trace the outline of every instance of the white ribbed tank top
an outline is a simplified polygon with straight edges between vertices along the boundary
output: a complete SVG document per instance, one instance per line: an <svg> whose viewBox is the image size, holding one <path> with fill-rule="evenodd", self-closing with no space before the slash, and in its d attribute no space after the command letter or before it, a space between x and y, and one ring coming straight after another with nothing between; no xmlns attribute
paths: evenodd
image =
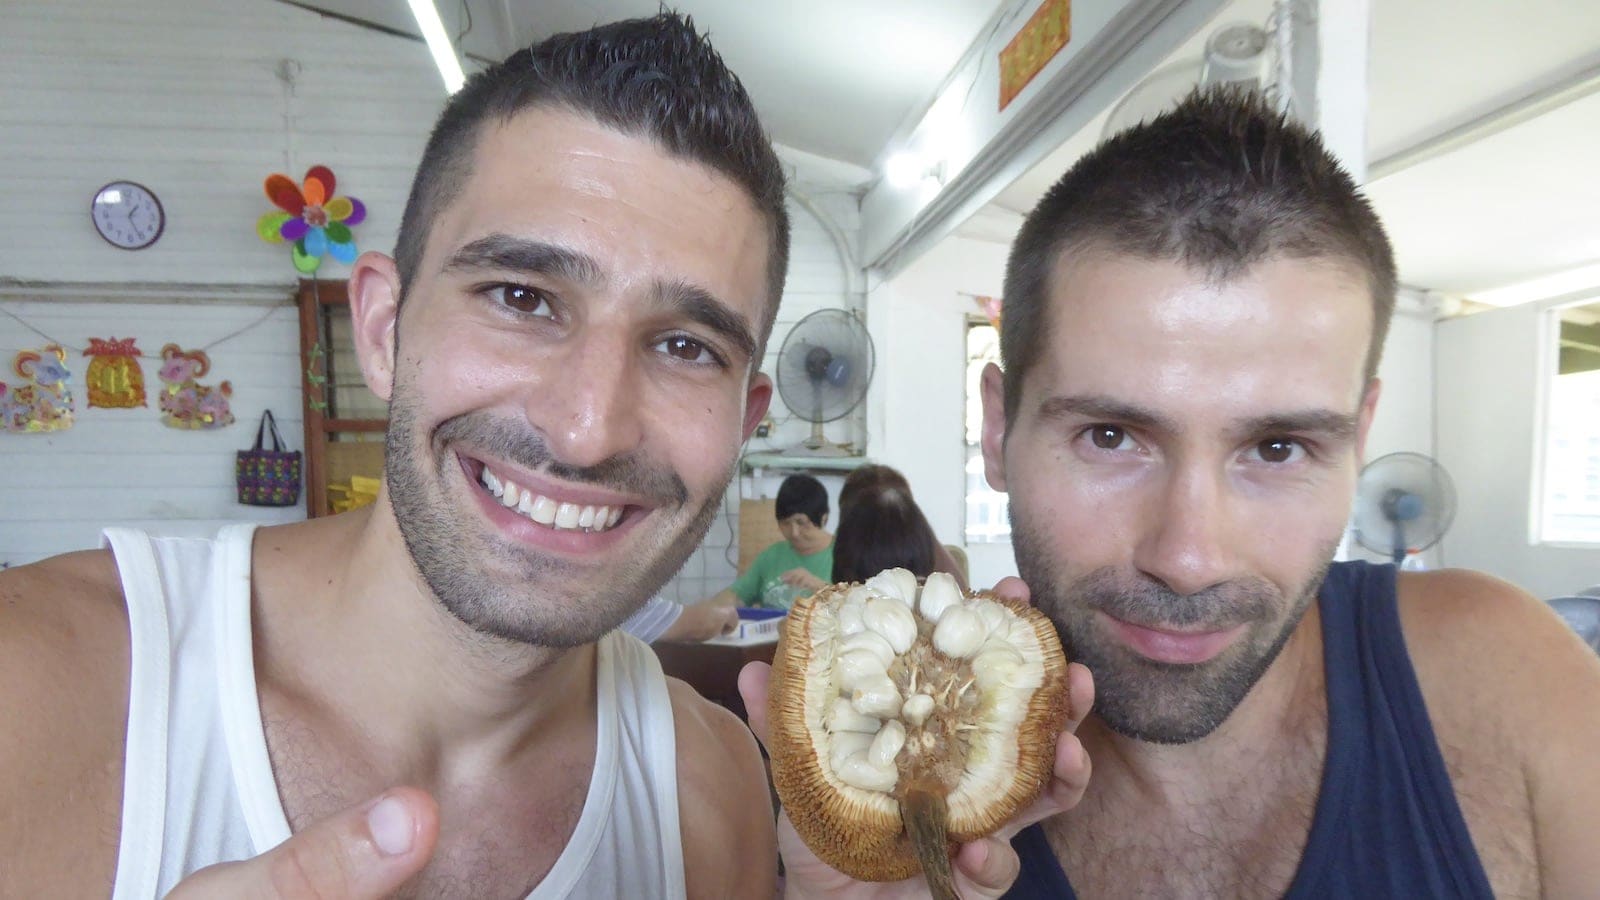
<svg viewBox="0 0 1600 900"><path fill-rule="evenodd" d="M116 557L130 619L132 661L121 831L113 900L140 900L162 896L186 875L211 864L256 856L289 838L290 830L268 757L254 673L251 628L251 549L254 524L225 526L214 538L157 537L129 529L106 529L102 539ZM596 758L585 803L571 840L529 900L568 898L684 898L685 892L677 790L674 723L666 684L654 652L638 640L617 630L599 641L597 656L598 724Z"/></svg>

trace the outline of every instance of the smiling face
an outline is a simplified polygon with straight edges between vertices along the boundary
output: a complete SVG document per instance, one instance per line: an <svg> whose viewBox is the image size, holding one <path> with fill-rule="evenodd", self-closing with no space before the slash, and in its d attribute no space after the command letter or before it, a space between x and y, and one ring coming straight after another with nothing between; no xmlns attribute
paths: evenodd
<svg viewBox="0 0 1600 900"><path fill-rule="evenodd" d="M990 483L1010 492L1017 565L1038 606L1055 621L1070 658L1086 663L1096 678L1096 712L1113 730L1140 740L1176 744L1201 738L1222 723L1265 672L1313 599L1347 520L1360 451L1377 397L1377 384L1364 382L1363 365L1373 321L1366 281L1354 268L1322 260L1270 258L1221 285L1178 263L1085 251L1061 262L1048 294L1047 330L1038 359L1025 376L1015 421L1005 423L999 370L985 372L985 456Z"/></svg>
<svg viewBox="0 0 1600 900"><path fill-rule="evenodd" d="M401 307L393 261L370 253L357 265L352 302L369 385L391 400L385 487L409 552L430 588L451 612L480 631L539 646L571 646L594 640L627 617L661 587L703 537L730 480L740 444L766 411L771 383L752 369L765 308L769 228L744 192L728 179L574 113L535 108L484 127L465 189L435 218L418 272Z"/></svg>

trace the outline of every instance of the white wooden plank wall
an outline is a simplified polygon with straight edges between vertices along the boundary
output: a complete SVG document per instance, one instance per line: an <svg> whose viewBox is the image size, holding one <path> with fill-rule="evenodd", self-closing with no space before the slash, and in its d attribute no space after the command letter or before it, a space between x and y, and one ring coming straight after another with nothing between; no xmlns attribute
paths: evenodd
<svg viewBox="0 0 1600 900"><path fill-rule="evenodd" d="M5 0L0 40L0 205L0 294L4 307L77 348L89 337L135 336L152 355L168 340L195 347L258 318L268 307L237 304L61 303L37 300L15 283L103 284L86 292L115 294L126 285L293 286L287 247L262 243L254 233L254 220L271 208L259 187L266 174L281 171L298 180L313 163L332 166L342 192L361 198L370 216L354 230L360 247L391 249L413 170L445 94L424 46L261 0ZM300 513L251 509L233 503L231 462L264 405L275 408L286 440L301 447L296 325L287 307L258 328L213 350L214 379L234 382L236 426L216 432L182 432L162 426L154 410L87 410L82 378L87 359L72 359L80 423L54 436L0 436L0 562L13 564L95 544L100 525L126 523L192 531L242 516L277 522ZM763 369L773 373L782 338L805 313L829 306L859 308L832 238L811 213L791 202L794 236L788 283ZM152 248L132 253L111 248L95 234L86 215L93 190L114 178L139 181L158 193L167 211L167 231ZM739 497L773 495L778 479L736 479L706 540L664 594L691 602L725 587L733 578ZM798 181L855 249L860 226L856 196L804 180ZM751 450L777 450L800 442L810 428L773 399L774 435L751 443ZM0 364L43 339L0 315ZM830 439L865 442L864 410L827 428ZM341 278L347 270L328 259L321 275ZM144 374L152 396L159 383L148 359Z"/></svg>
<svg viewBox="0 0 1600 900"><path fill-rule="evenodd" d="M230 380L235 425L215 430L182 431L162 424L158 408L160 360L141 359L148 407L128 409L88 408L84 375L90 360L73 351L67 360L76 407L74 427L60 432L33 434L0 433L0 565L17 565L66 551L97 546L99 530L107 525L126 525L175 533L207 533L225 521L283 522L303 518L303 507L277 509L244 506L236 503L233 472L235 451L251 444L263 408L272 408L289 449L302 449L303 436L298 374L298 323L292 305L94 303L56 302L0 302L0 310L11 312L80 352L89 337L135 337L142 352L157 356L166 341L196 349L243 327L250 329L208 351L213 367L199 382L212 386ZM46 342L8 316L0 315L0 357L9 383L21 383L9 364L19 350L40 347Z"/></svg>

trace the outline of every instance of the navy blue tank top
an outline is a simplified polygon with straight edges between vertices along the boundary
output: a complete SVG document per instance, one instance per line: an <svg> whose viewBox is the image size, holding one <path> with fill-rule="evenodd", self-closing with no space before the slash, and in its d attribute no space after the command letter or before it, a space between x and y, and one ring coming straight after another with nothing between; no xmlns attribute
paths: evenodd
<svg viewBox="0 0 1600 900"><path fill-rule="evenodd" d="M1321 789L1301 863L1285 898L1494 898L1461 813L1402 636L1396 600L1396 578L1394 566L1349 562L1333 564L1318 596L1323 628L1328 699L1328 738ZM1022 861L1021 874L1005 898L1075 898L1074 890L1050 848L1040 824L1016 834L1012 842Z"/></svg>

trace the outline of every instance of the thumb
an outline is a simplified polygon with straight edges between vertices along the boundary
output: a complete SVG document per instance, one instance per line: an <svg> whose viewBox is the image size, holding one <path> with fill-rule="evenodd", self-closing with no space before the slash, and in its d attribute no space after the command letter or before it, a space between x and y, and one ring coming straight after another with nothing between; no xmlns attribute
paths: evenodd
<svg viewBox="0 0 1600 900"><path fill-rule="evenodd" d="M252 859L208 867L187 878L168 895L168 900L199 900L212 897L227 897L247 900L378 900L391 894L427 864L435 848L439 828L437 805L425 791L402 787L316 823L271 850Z"/></svg>
<svg viewBox="0 0 1600 900"><path fill-rule="evenodd" d="M954 860L962 897L971 898L999 898L1007 892L1020 874L1020 859L1010 844L991 836L961 846Z"/></svg>
<svg viewBox="0 0 1600 900"><path fill-rule="evenodd" d="M767 691L771 668L767 663L753 661L744 666L740 672L737 681L738 688L745 705L748 724L763 746L767 746Z"/></svg>

